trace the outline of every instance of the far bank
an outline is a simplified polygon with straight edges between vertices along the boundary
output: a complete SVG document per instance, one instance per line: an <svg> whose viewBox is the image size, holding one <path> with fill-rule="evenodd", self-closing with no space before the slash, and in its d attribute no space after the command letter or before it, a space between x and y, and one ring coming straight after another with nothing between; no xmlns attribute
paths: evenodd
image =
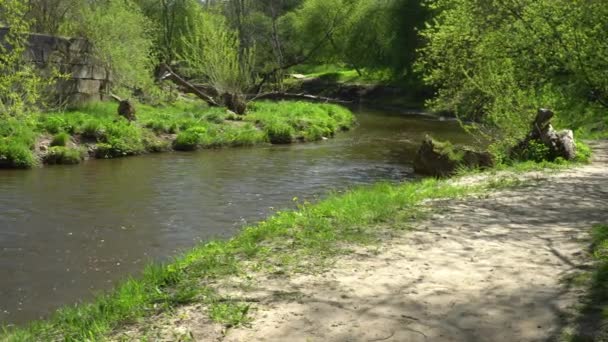
<svg viewBox="0 0 608 342"><path fill-rule="evenodd" d="M212 108L192 102L181 101L171 105L156 107L140 104L136 106L136 121L130 122L117 114L118 104L110 102L93 103L72 111L35 114L22 119L11 118L0 123L0 168L29 168L45 164L77 164L89 158L107 159L173 150L190 151L205 148L214 148L268 144L288 144L296 142L308 142L331 138L339 132L351 129L355 123L354 115L346 108L338 105L303 102L253 102L247 115L238 115L221 108Z"/></svg>

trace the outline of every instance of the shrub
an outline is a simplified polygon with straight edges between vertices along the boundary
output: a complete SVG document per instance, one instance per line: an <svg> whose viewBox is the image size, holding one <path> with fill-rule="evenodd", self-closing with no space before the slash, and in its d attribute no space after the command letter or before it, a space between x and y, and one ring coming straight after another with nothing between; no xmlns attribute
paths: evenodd
<svg viewBox="0 0 608 342"><path fill-rule="evenodd" d="M529 160L534 161L538 163L549 160L550 154L549 146L548 148L544 143L533 140L530 140L528 144L526 149L518 156L518 159L525 161Z"/></svg>
<svg viewBox="0 0 608 342"><path fill-rule="evenodd" d="M50 144L52 146L66 146L68 141L70 140L70 135L64 132L60 132L62 133L56 134L53 138L53 139Z"/></svg>
<svg viewBox="0 0 608 342"><path fill-rule="evenodd" d="M63 146L55 146L50 148L44 158L44 162L47 164L77 164L81 162L83 158L83 151L79 149L68 148Z"/></svg>

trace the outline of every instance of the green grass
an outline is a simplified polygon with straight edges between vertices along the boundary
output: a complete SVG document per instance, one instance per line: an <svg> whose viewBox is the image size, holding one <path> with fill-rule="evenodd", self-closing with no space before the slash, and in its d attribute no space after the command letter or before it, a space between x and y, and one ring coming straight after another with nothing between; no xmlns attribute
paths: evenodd
<svg viewBox="0 0 608 342"><path fill-rule="evenodd" d="M67 144L70 140L70 135L64 132L63 132L56 134L53 138L50 144L50 146L66 146Z"/></svg>
<svg viewBox="0 0 608 342"><path fill-rule="evenodd" d="M328 104L319 104L304 102L290 102L286 101L278 102L268 102L264 101L251 104L250 109L250 113L245 117L245 121L253 123L264 131L270 140L277 140L278 143L283 143L294 140L307 141L313 141L322 139L324 137L332 137L338 132L350 129L355 123L353 114L347 109L338 105Z"/></svg>
<svg viewBox="0 0 608 342"><path fill-rule="evenodd" d="M44 158L44 162L47 164L62 164L66 165L73 164L77 164L81 162L84 158L84 153L81 149L75 148L70 148L62 146L52 146L48 151Z"/></svg>
<svg viewBox="0 0 608 342"><path fill-rule="evenodd" d="M28 326L19 328L6 328L0 339L9 341L62 340L70 341L99 340L119 327L190 302L199 302L208 305L211 318L229 326L247 323L248 305L220 297L206 285L231 276L246 275L250 269L287 272L301 270L309 271L320 265L324 265L330 257L348 252L347 244L366 244L378 241L379 236L388 229L406 229L405 223L422 215L421 202L428 199L460 197L492 188L514 185L508 181L494 181L476 185L455 185L446 181L429 179L400 185L382 184L354 189L342 194L334 194L317 204L299 203L297 210L279 212L259 224L243 228L241 233L229 240L209 242L198 246L168 264L148 266L140 278L127 280L110 293L101 295L91 303L62 308L47 320L34 322Z"/></svg>
<svg viewBox="0 0 608 342"><path fill-rule="evenodd" d="M296 141L312 141L332 136L339 131L348 129L354 125L354 116L348 109L335 105L300 102L263 102L251 104L248 115L241 117L220 108L209 108L198 103L182 101L166 107L154 107L141 104L137 105L137 122L131 123L116 114L117 103L94 103L72 111L32 115L27 121L9 120L0 123L0 167L27 168L37 165L36 140L45 135L53 135L51 147L64 147L71 141L89 145L94 158L114 158L173 149L188 151L204 148L247 146L265 143L288 143ZM52 163L73 162L75 158L56 158L59 154L66 155L64 150L55 149L50 156L42 156L42 161Z"/></svg>
<svg viewBox="0 0 608 342"><path fill-rule="evenodd" d="M608 224L603 224L594 226L591 232L592 242L590 251L594 262L591 272L583 272L576 275L569 279L570 284L577 287L584 286L587 294L585 298L581 301L582 305L578 316L573 324L566 327L562 333L561 340L572 342L581 342L604 341L608 341Z"/></svg>

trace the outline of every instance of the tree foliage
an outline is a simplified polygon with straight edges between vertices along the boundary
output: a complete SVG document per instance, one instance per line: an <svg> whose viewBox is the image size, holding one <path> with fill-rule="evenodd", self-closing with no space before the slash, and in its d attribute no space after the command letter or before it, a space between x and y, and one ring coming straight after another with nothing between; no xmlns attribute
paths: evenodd
<svg viewBox="0 0 608 342"><path fill-rule="evenodd" d="M238 33L230 28L223 17L218 15L201 13L200 25L196 26L197 31L182 37L183 53L180 57L186 64L186 68L193 77L201 76L205 82L214 87L216 91L220 93L243 94L254 82L254 47L249 48L241 46L241 41Z"/></svg>
<svg viewBox="0 0 608 342"><path fill-rule="evenodd" d="M24 61L24 56L30 24L25 18L27 8L23 2L18 0L0 0L0 23L9 29L0 42L0 118L17 117L32 111L39 102L41 93L44 83L42 79L35 70L33 65Z"/></svg>
<svg viewBox="0 0 608 342"><path fill-rule="evenodd" d="M75 14L79 17L65 26L63 33L72 36L79 36L84 37L91 41L97 52L97 56L105 63L107 68L111 70L115 90L126 92L132 90L150 87L153 79L153 65L151 57L153 46L153 40L151 34L153 27L138 6L131 1L117 0L108 0L102 2L87 4L79 8Z"/></svg>
<svg viewBox="0 0 608 342"><path fill-rule="evenodd" d="M437 97L430 103L433 109L453 112L463 119L482 123L484 131L507 145L522 137L538 107L551 107L566 121L607 112L608 94L608 27L605 20L608 16L608 8L603 0L593 0L582 2L563 0L524 1L520 0L434 0L427 2L435 17L422 33L427 43L420 51L418 66L427 82L437 88Z"/></svg>

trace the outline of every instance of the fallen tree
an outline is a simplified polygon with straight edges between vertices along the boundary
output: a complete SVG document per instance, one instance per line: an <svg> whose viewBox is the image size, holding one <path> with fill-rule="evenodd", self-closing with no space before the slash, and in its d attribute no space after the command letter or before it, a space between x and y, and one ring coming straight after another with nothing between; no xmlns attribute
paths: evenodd
<svg viewBox="0 0 608 342"><path fill-rule="evenodd" d="M169 80L181 87L184 91L195 95L204 101L210 106L215 107L225 106L229 110L241 115L245 114L248 102L262 99L279 100L302 100L314 102L333 103L352 103L352 101L347 101L334 98L313 95L302 93L270 92L258 94L244 95L226 92L221 93L216 89L207 85L194 84L175 72L167 64L162 64L159 73L159 80Z"/></svg>

